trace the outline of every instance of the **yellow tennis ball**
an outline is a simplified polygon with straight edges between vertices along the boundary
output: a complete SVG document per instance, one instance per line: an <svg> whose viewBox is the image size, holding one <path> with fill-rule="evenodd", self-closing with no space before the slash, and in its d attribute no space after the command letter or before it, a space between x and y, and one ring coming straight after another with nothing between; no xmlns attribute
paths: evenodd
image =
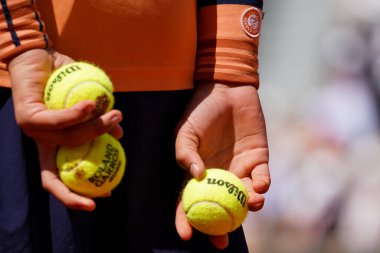
<svg viewBox="0 0 380 253"><path fill-rule="evenodd" d="M98 197L110 192L119 184L124 174L126 163L126 157L123 148L118 140L109 134L104 134L91 141L76 147L71 147L61 146L58 150L56 162L60 178L65 185L73 191L82 195L92 197Z"/></svg>
<svg viewBox="0 0 380 253"><path fill-rule="evenodd" d="M113 89L112 81L102 69L92 64L84 62L72 62L74 63L67 64L55 70L50 76L45 87L44 98L45 104L49 110L64 109L69 108L81 101L86 100L91 100L96 102L96 107L92 116L93 117L98 116L106 112L111 110L114 104Z"/></svg>
<svg viewBox="0 0 380 253"><path fill-rule="evenodd" d="M248 194L244 185L240 179L231 172L221 169L210 168L206 170L206 175L202 180L192 179L187 183L182 194L182 202L183 208L191 225L199 231L211 235L223 235L235 230L242 224L246 217L248 211L247 202Z"/></svg>

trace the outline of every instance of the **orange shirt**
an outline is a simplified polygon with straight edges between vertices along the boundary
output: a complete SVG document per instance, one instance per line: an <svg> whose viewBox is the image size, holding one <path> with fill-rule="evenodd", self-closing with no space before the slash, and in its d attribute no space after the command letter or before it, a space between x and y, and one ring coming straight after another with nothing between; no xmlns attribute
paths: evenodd
<svg viewBox="0 0 380 253"><path fill-rule="evenodd" d="M251 37L244 28L242 19L246 10L253 6L242 4L207 5L197 10L197 0L146 0L142 1L130 0L62 0L40 1L35 4L29 0L3 0L0 12L0 57L1 63L0 86L10 86L5 64L8 59L28 49L50 47L77 60L83 60L95 63L106 71L114 82L116 91L169 90L190 89L194 84L194 75L197 81L211 81L240 82L258 85L257 63L258 37Z"/></svg>

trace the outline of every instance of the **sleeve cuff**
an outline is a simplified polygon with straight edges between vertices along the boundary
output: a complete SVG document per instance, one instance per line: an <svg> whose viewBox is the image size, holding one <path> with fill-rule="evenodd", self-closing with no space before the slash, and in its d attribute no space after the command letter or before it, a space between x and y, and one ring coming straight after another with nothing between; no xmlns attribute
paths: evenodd
<svg viewBox="0 0 380 253"><path fill-rule="evenodd" d="M257 89L259 86L258 61L258 52L262 15L261 9L252 6L233 4L222 4L220 5L211 5L199 9L198 18L198 46L196 63L195 82L201 82L208 81L250 85L254 85Z"/></svg>
<svg viewBox="0 0 380 253"><path fill-rule="evenodd" d="M0 45L0 61L4 62L13 57L25 51L36 48L46 48L52 45L45 32L44 25L36 9L35 5L30 2L32 1L2 1L0 12L0 41L3 41Z"/></svg>

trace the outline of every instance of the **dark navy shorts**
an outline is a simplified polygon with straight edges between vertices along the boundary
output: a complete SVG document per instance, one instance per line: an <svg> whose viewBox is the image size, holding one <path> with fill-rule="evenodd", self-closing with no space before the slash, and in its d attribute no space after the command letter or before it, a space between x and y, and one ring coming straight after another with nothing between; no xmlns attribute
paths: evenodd
<svg viewBox="0 0 380 253"><path fill-rule="evenodd" d="M123 180L113 192L111 197L96 200L97 208L92 212L68 210L59 202L42 189L41 184L37 151L34 141L23 134L15 122L13 106L9 90L0 88L0 253L26 252L41 253L90 253L105 252L109 253L120 252L143 253L197 253L228 252L233 253L248 252L242 227L230 234L229 248L222 251L216 250L205 235L195 232L193 238L187 242L182 241L176 232L174 223L175 205L184 177L184 171L176 163L174 153L174 128L192 94L192 91L146 92L116 93L115 107L123 112L124 119L121 124L124 130L124 136L121 140L127 154L127 166Z"/></svg>

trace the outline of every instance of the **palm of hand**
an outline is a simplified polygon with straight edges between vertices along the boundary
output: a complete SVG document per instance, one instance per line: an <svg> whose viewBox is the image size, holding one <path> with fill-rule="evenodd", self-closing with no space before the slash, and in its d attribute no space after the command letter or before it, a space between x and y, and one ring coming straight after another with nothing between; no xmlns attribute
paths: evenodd
<svg viewBox="0 0 380 253"><path fill-rule="evenodd" d="M268 162L269 158L267 142L265 122L258 96L256 89L251 86L239 86L233 87L216 84L200 84L208 86L197 91L192 101L189 106L186 116L180 126L180 130L177 139L178 146L186 145L186 148L182 151L177 147L177 157L179 157L179 162L187 160L187 164L182 162L183 167L188 167L191 158L186 158L189 154L188 149L198 153L205 167L218 167L230 170L243 180L250 194L249 204L250 210L256 210L261 208L264 199L255 192L264 193L269 186L269 180ZM187 138L187 142L182 140Z"/></svg>
<svg viewBox="0 0 380 253"><path fill-rule="evenodd" d="M188 120L194 128L194 132L199 138L199 152L204 161L206 166L218 166L230 169L242 176L244 174L238 168L237 164L242 156L246 156L258 149L267 149L265 126L263 117L254 88L250 87L240 87L238 88L229 88L228 92L223 90L217 91L200 106L198 115L196 112L189 117ZM194 121L198 123L191 123Z"/></svg>

